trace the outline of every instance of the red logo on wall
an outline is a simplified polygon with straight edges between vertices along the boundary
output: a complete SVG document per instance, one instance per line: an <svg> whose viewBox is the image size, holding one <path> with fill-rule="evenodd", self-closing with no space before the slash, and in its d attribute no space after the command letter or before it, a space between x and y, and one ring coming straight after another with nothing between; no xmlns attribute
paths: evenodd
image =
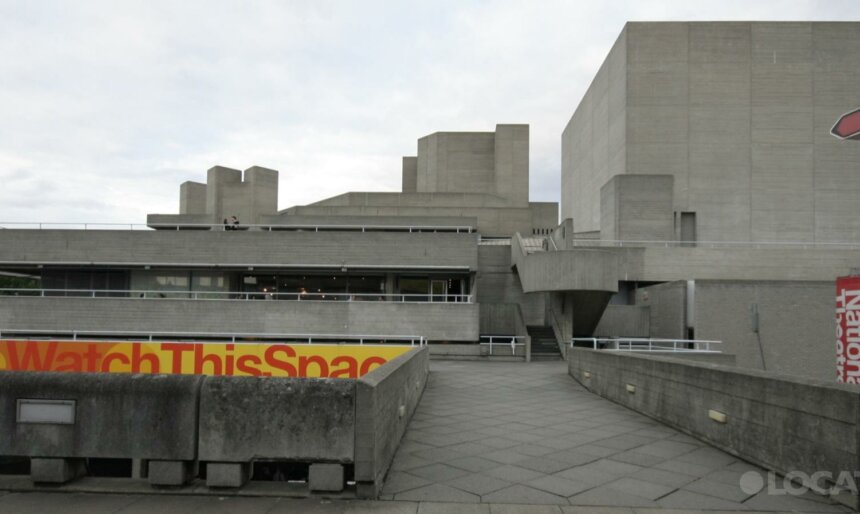
<svg viewBox="0 0 860 514"><path fill-rule="evenodd" d="M855 384L860 383L860 275L851 277L838 277L836 283L836 340L837 382Z"/></svg>
<svg viewBox="0 0 860 514"><path fill-rule="evenodd" d="M849 139L860 140L860 108L851 112L844 114L834 125L831 130L831 134L841 139L845 140Z"/></svg>

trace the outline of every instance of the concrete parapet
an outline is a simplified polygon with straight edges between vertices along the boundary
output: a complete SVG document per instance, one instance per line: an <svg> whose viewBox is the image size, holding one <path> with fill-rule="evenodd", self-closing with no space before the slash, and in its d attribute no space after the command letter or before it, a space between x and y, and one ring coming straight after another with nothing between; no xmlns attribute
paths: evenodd
<svg viewBox="0 0 860 514"><path fill-rule="evenodd" d="M799 471L810 475L817 472L827 472L834 481L843 471L852 474L859 469L858 416L860 412L860 392L855 387L724 366L686 361L670 358L575 348L569 352L569 374L592 392L686 432L743 459L782 474ZM849 501L854 509L860 507L856 494Z"/></svg>
<svg viewBox="0 0 860 514"><path fill-rule="evenodd" d="M354 450L355 400L355 383L349 380L259 377L207 377L201 389L200 406L199 453L201 461L246 463L256 459L287 460L302 462L352 462Z"/></svg>
<svg viewBox="0 0 860 514"><path fill-rule="evenodd" d="M356 381L355 460L355 478L357 493L360 497L375 498L378 494L393 457L409 421L417 406L423 392L429 372L429 350L425 347L415 349L392 360Z"/></svg>
<svg viewBox="0 0 860 514"><path fill-rule="evenodd" d="M196 460L197 398L202 376L27 372L2 372L0 378L0 455L14 455L38 458L129 458L176 460ZM18 402L25 399L71 401L74 417L61 423L27 422L18 418Z"/></svg>

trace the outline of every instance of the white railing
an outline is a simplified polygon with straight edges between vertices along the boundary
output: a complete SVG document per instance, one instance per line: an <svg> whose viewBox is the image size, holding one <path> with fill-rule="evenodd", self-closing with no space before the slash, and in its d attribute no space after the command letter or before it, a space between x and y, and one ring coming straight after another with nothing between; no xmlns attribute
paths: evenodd
<svg viewBox="0 0 860 514"><path fill-rule="evenodd" d="M266 343L315 344L370 344L424 346L429 343L423 336L411 335L365 335L343 334L301 334L279 333L234 333L212 332L174 332L164 331L160 332L144 331L44 330L4 329L0 332L0 338L23 340L74 341L95 338L102 342L118 342L132 340L158 341L198 339L198 343L216 342L245 343L251 344Z"/></svg>
<svg viewBox="0 0 860 514"><path fill-rule="evenodd" d="M587 343L594 349L614 351L647 352L708 353L721 353L720 349L712 348L712 345L720 345L723 341L715 340L662 339L658 338L572 338L570 342L571 349L576 342Z"/></svg>
<svg viewBox="0 0 860 514"><path fill-rule="evenodd" d="M44 230L55 229L80 230L141 230L164 229L174 230L195 229L205 229L221 231L243 231L252 229L266 231L356 231L365 232L372 231L423 232L441 232L470 233L475 232L475 228L467 225L460 226L452 225L416 225L350 224L243 224L237 225L217 223L186 223L180 221L171 223L152 223L148 224L128 223L98 223L38 222L0 222L0 228L7 228Z"/></svg>
<svg viewBox="0 0 860 514"><path fill-rule="evenodd" d="M510 347L511 355L515 355L516 347L525 346L525 342L521 341L526 338L523 336L509 336L489 335L485 335L480 337L480 345L487 345L489 348L489 355L493 355L493 349L495 346Z"/></svg>
<svg viewBox="0 0 860 514"><path fill-rule="evenodd" d="M665 247L669 248L682 247L715 248L771 249L789 248L798 249L860 249L860 242L843 241L839 242L810 242L784 241L681 241L677 240L669 241L647 240L612 240L590 239L572 239L573 247Z"/></svg>
<svg viewBox="0 0 860 514"><path fill-rule="evenodd" d="M0 296L27 297L63 297L165 299L219 300L276 300L309 301L368 302L427 303L473 303L473 295L455 294L399 294L328 292L305 293L301 292L267 292L183 291L157 290L116 290L94 289L50 289L28 288L0 288Z"/></svg>

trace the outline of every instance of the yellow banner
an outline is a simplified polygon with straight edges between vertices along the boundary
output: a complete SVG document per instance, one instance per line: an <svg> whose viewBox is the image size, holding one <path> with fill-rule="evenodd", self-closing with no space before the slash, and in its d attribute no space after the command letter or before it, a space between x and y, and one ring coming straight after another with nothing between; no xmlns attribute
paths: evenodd
<svg viewBox="0 0 860 514"><path fill-rule="evenodd" d="M32 371L189 374L219 376L253 376L357 378L409 350L409 346L351 345L314 345L294 344L165 342L44 341L40 340L0 340L0 370L15 371Z"/></svg>

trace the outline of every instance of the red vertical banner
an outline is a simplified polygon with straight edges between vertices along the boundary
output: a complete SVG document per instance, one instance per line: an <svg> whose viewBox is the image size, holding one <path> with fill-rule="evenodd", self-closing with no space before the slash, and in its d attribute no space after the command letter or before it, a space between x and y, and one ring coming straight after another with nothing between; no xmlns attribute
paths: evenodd
<svg viewBox="0 0 860 514"><path fill-rule="evenodd" d="M855 384L860 383L860 276L852 276L850 277L838 277L836 283L836 347L837 381L841 383Z"/></svg>

